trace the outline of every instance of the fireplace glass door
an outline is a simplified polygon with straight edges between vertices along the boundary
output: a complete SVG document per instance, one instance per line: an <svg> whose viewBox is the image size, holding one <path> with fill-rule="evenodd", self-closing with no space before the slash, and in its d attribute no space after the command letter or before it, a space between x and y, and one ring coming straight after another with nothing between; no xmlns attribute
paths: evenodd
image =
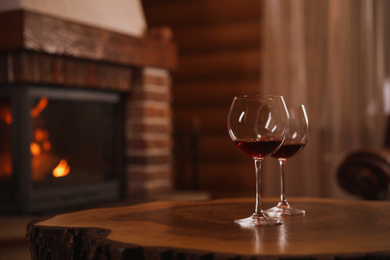
<svg viewBox="0 0 390 260"><path fill-rule="evenodd" d="M21 87L10 92L10 98L0 98L1 120L0 124L1 140L4 144L1 148L2 159L0 163L0 187L12 187L7 196L15 203L14 208L23 212L48 210L86 204L120 197L120 181L122 169L122 136L120 96L115 93L56 88Z"/></svg>

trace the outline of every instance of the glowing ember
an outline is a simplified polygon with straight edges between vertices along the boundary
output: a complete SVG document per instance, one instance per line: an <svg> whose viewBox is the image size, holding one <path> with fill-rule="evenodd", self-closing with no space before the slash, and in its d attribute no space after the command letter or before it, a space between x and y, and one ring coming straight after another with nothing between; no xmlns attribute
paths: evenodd
<svg viewBox="0 0 390 260"><path fill-rule="evenodd" d="M53 171L53 176L56 177L63 177L69 174L70 168L66 160L64 159L62 159L58 165Z"/></svg>

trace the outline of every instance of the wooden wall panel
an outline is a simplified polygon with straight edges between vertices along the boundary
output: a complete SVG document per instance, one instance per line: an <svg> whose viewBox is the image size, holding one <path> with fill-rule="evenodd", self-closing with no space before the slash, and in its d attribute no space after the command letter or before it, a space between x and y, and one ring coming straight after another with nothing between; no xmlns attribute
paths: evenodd
<svg viewBox="0 0 390 260"><path fill-rule="evenodd" d="M232 51L199 53L183 54L180 57L180 63L176 77L179 82L192 80L197 81L205 77L212 78L219 78L239 76L246 76L256 74L259 72L259 64L260 56L257 49L244 49L246 50L235 51L237 50Z"/></svg>
<svg viewBox="0 0 390 260"><path fill-rule="evenodd" d="M183 53L187 53L199 51L220 51L226 49L235 49L258 48L259 35L260 29L260 23L256 18L228 23L222 23L193 27L179 27L175 29L174 40L180 43L180 49Z"/></svg>
<svg viewBox="0 0 390 260"><path fill-rule="evenodd" d="M256 94L260 92L261 26L261 1L255 0L190 0L186 1L172 0L161 1L157 0L143 0L145 14L149 27L169 26L173 32L173 38L178 47L179 53L178 67L173 76L173 97L175 148L177 189L191 189L196 188L210 192L213 198L253 195L255 182L253 160L242 154L234 145L230 139L227 129L227 117L231 102L235 95L250 94Z"/></svg>
<svg viewBox="0 0 390 260"><path fill-rule="evenodd" d="M235 78L226 76L221 79L207 79L195 81L189 81L175 82L174 85L175 90L174 94L175 108L195 108L200 106L203 108L214 107L225 108L230 106L233 96L241 94L257 94L259 86L258 75L254 73L253 77L247 76L244 78L239 77ZM199 95L199 91L206 90L208 91L203 95Z"/></svg>
<svg viewBox="0 0 390 260"><path fill-rule="evenodd" d="M227 117L230 104L225 107L221 108L202 107L190 109L176 109L175 114L175 122L178 127L183 126L187 126L188 129L187 132L197 132L197 135L201 135L200 138L205 138L210 135L222 135L227 137ZM194 126L190 126L191 123Z"/></svg>
<svg viewBox="0 0 390 260"><path fill-rule="evenodd" d="M259 19L259 11L261 7L261 1L257 0L189 0L185 1L179 0L167 0L163 1L159 0L143 0L144 7L148 24L151 25L168 25L174 28L179 27L183 27L204 25L208 25L218 23L228 23L232 21L239 21L249 19Z"/></svg>
<svg viewBox="0 0 390 260"><path fill-rule="evenodd" d="M245 160L245 158L250 159L245 155L241 153L237 153L238 149L233 142L231 142L229 137L226 133L226 135L209 135L204 137L200 139L198 144L199 150L203 152L199 154L199 159L203 162L207 163L220 162L218 163L234 162L237 158L241 158Z"/></svg>

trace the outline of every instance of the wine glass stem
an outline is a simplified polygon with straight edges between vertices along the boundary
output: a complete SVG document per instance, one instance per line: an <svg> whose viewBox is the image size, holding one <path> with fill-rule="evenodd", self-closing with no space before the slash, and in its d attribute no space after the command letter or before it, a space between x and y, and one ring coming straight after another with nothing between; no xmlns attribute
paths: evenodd
<svg viewBox="0 0 390 260"><path fill-rule="evenodd" d="M261 194L261 169L263 158L261 157L257 158L254 158L256 174L256 199L255 210L255 214L260 215L264 213L262 213Z"/></svg>
<svg viewBox="0 0 390 260"><path fill-rule="evenodd" d="M284 158L279 158L278 161L279 161L280 169L280 177L281 193L280 197L281 203L283 203L285 206L287 203L287 201L285 195L285 169L286 159Z"/></svg>

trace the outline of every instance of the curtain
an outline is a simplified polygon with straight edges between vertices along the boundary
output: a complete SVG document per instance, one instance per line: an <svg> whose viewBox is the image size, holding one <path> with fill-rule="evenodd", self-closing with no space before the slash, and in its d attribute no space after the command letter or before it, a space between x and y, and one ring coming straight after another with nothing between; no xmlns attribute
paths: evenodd
<svg viewBox="0 0 390 260"><path fill-rule="evenodd" d="M286 167L286 196L304 196L352 198L338 187L336 176L337 169L344 157L355 149L383 146L387 125L386 118L389 112L390 89L390 39L390 0L264 0L262 8L264 34L261 73L261 94L283 95L287 104L305 104L310 124L310 138L304 150L299 154L287 160ZM279 172L277 160L266 157L263 168L263 196L278 196L280 191L279 186Z"/></svg>

